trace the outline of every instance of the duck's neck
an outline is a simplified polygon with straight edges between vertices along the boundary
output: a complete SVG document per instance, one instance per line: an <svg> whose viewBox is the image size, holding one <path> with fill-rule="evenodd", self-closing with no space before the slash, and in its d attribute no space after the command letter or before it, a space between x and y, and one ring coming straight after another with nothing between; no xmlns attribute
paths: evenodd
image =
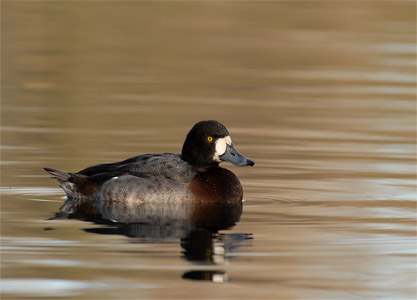
<svg viewBox="0 0 417 300"><path fill-rule="evenodd" d="M217 168L219 164L220 163L209 161L211 162L205 162L196 158L190 153L183 151L181 155L180 154L181 159L187 162L194 169L199 172L205 172L213 168Z"/></svg>

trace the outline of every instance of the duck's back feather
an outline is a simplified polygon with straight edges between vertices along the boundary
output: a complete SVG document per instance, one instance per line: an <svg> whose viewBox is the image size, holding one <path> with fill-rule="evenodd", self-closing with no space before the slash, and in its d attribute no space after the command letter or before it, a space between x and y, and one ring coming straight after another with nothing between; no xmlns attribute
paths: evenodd
<svg viewBox="0 0 417 300"><path fill-rule="evenodd" d="M163 153L161 154L147 154L130 158L120 162L96 165L96 166L89 167L75 174L76 175L83 175L95 182L103 182L115 176L130 175L141 177L156 177L165 178L185 183L191 181L196 174L195 170L177 154L167 153Z"/></svg>
<svg viewBox="0 0 417 300"><path fill-rule="evenodd" d="M127 174L139 177L157 177L169 179L177 182L186 183L191 182L197 173L194 169L177 154L164 153L162 154L157 154L144 158L140 157L135 161L124 165L118 168L117 172L121 174Z"/></svg>

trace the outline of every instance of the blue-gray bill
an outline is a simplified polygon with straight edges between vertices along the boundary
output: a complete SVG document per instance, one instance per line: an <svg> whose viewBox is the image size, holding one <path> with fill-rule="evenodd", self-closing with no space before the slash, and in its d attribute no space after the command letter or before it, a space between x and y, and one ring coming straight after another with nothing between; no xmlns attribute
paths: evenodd
<svg viewBox="0 0 417 300"><path fill-rule="evenodd" d="M252 166L256 163L254 161L246 157L239 153L239 151L232 145L227 145L226 150L226 152L222 155L220 156L220 160L229 162L237 166Z"/></svg>

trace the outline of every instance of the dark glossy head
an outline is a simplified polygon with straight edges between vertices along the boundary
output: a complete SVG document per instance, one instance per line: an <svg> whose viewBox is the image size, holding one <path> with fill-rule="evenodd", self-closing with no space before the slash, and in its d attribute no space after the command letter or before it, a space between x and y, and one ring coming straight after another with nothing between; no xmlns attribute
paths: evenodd
<svg viewBox="0 0 417 300"><path fill-rule="evenodd" d="M238 166L253 166L255 162L240 154L234 146L227 130L225 126L218 122L213 120L208 121L202 121L195 124L188 134L184 143L182 150L182 159L186 161L193 166L197 168L206 168L216 166L223 161L227 161Z"/></svg>

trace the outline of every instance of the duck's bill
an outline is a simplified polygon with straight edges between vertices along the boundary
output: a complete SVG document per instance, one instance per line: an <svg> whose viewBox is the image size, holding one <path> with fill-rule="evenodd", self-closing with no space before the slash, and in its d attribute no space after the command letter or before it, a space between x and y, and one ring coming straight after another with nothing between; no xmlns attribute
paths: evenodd
<svg viewBox="0 0 417 300"><path fill-rule="evenodd" d="M222 155L220 156L220 160L229 162L237 166L252 166L256 163L254 161L246 157L239 153L239 151L232 145L227 144L226 148L226 152Z"/></svg>

